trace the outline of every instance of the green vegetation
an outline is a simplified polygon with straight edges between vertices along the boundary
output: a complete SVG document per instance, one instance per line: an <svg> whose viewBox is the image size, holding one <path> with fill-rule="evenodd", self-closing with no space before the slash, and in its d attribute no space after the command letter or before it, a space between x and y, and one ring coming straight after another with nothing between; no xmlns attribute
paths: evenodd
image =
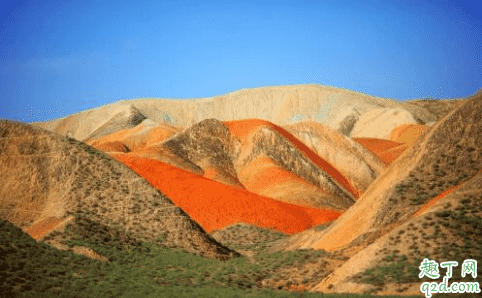
<svg viewBox="0 0 482 298"><path fill-rule="evenodd" d="M434 213L435 217L426 214L422 223L421 241L416 242L420 237L413 235L405 240L412 242L409 255L399 255L397 250L393 251L382 259L380 265L365 271L354 278L355 281L367 283L376 286L375 291L380 290L383 285L389 283L397 283L401 285L412 282L435 282L440 283L446 272L445 268L439 267L440 278L433 280L426 277L419 280L418 276L420 272L419 265L424 258L435 261L439 264L446 261L458 261L458 266L453 268L452 278L448 282L458 281L471 282L477 281L481 284L482 268L478 266L476 279L461 277L462 263L467 259L474 259L480 261L482 257L482 218L479 214L482 210L477 200L470 196L460 198L460 205L454 210L445 210ZM447 239L461 239L456 243L447 240ZM397 238L405 233L402 229ZM449 297L442 295L434 295L434 297ZM452 234L452 238L446 238L448 234ZM456 293L450 297L459 297ZM396 240L392 236L390 240ZM429 243L424 241L431 240Z"/></svg>
<svg viewBox="0 0 482 298"><path fill-rule="evenodd" d="M417 276L420 272L419 268L422 258L417 258L411 262L406 260L409 258L405 255L399 255L393 252L392 254L384 258L384 261L389 262L389 264L369 269L363 273L356 276L355 278L358 282L362 282L380 286L388 282L402 283L417 282L421 280Z"/></svg>
<svg viewBox="0 0 482 298"><path fill-rule="evenodd" d="M88 247L110 259L107 263L94 260L75 254L71 251L61 251L43 242L37 243L18 228L5 221L0 221L0 253L7 258L0 259L0 278L3 282L0 286L0 291L9 297L237 297L300 297L300 293L288 292L260 286L259 280L273 276L276 268L314 260L326 254L325 252L298 251L286 253L261 253L255 256L257 263L252 264L244 257L224 262L193 255L178 248L170 248L150 242L141 241L118 228L108 227L90 220L80 215L76 215L76 224L67 228L62 234L67 240L63 243L69 247L80 246ZM302 297L371 297L367 295L325 295L304 292ZM49 237L54 237L61 233L55 233Z"/></svg>
<svg viewBox="0 0 482 298"><path fill-rule="evenodd" d="M321 231L327 229L332 223L332 221L324 224L322 224L318 225L314 227L314 230L317 231Z"/></svg>

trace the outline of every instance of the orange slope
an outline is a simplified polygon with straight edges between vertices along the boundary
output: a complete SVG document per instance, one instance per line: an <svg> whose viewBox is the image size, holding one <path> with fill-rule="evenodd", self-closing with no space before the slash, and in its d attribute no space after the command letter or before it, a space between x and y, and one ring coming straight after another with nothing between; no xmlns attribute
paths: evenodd
<svg viewBox="0 0 482 298"><path fill-rule="evenodd" d="M246 181L245 186L249 191L257 193L264 192L272 190L272 186L280 183L293 182L291 183L307 186L312 186L309 182L304 179L299 177L291 172L283 169L276 165L274 161L269 157L263 156L264 157L259 157L249 163L249 165L242 169L239 174L240 177L247 177L242 181Z"/></svg>
<svg viewBox="0 0 482 298"><path fill-rule="evenodd" d="M68 223L73 221L73 216L69 216L65 218L51 217L45 218L32 225L25 230L30 236L36 240L39 240L53 231L63 228Z"/></svg>
<svg viewBox="0 0 482 298"><path fill-rule="evenodd" d="M404 152L408 148L405 144L388 140L373 138L353 138L353 140L359 143L372 152L383 162L387 165L391 164L394 160Z"/></svg>
<svg viewBox="0 0 482 298"><path fill-rule="evenodd" d="M462 183L458 185L457 185L446 190L441 193L437 196L426 203L412 216L415 217L416 217L422 214L432 206L438 201L449 194L453 192L459 188L464 184Z"/></svg>
<svg viewBox="0 0 482 298"><path fill-rule="evenodd" d="M238 176L247 190L253 193L288 203L311 208L327 208L333 210L344 210L348 207L335 204L328 194L325 199L323 190L308 181L277 165L275 161L264 155L251 161L239 171Z"/></svg>
<svg viewBox="0 0 482 298"><path fill-rule="evenodd" d="M335 168L316 154L303 143L297 139L290 133L284 129L267 121L256 119L249 119L247 120L239 120L222 122L230 129L230 133L241 139L242 142L246 141L249 135L261 127L268 127L278 132L283 136L302 152L307 157L321 169L326 172L349 192L357 198L359 197L359 191L349 183L349 181Z"/></svg>
<svg viewBox="0 0 482 298"><path fill-rule="evenodd" d="M408 146L407 144L402 144L402 145L389 149L383 152L379 153L379 156L383 162L389 165L395 160L406 150L407 150Z"/></svg>
<svg viewBox="0 0 482 298"><path fill-rule="evenodd" d="M390 140L396 142L408 144L410 147L416 139L426 130L428 129L428 126L424 125L416 124L404 124L393 129L390 135Z"/></svg>
<svg viewBox="0 0 482 298"><path fill-rule="evenodd" d="M185 211L192 219L196 221L208 232L241 222L252 224L262 227L275 229L288 234L297 233L316 225L334 220L340 216L339 212L302 207L278 201L251 193L245 190L239 189L187 172L175 167L156 160L132 157L121 154L114 154L113 156L124 163L146 179L154 186L168 196L174 203Z"/></svg>
<svg viewBox="0 0 482 298"><path fill-rule="evenodd" d="M238 177L222 171L217 167L213 166L203 166L202 168L204 172L204 177L214 181L217 181L224 184L240 189L245 189L244 185L239 181Z"/></svg>
<svg viewBox="0 0 482 298"><path fill-rule="evenodd" d="M159 146L147 147L133 152L124 153L114 152L109 152L109 155L114 156L124 155L139 158L143 158L157 160L174 166L191 173L203 176L204 172L201 168L187 161L175 154L166 149Z"/></svg>
<svg viewBox="0 0 482 298"><path fill-rule="evenodd" d="M26 233L30 234L32 238L36 239L37 240L46 235L49 231L60 223L63 219L59 218L51 217L43 220L33 226L29 227L26 231Z"/></svg>

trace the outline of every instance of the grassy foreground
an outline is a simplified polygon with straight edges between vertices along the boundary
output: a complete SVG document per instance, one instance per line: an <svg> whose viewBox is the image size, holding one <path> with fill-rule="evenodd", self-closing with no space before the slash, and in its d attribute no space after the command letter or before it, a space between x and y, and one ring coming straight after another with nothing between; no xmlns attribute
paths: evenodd
<svg viewBox="0 0 482 298"><path fill-rule="evenodd" d="M226 262L195 256L178 248L164 247L158 244L139 241L127 233L97 223L77 214L75 225L68 227L65 232L51 234L51 239L61 235L65 245L70 247L77 245L88 247L108 258L109 262L94 260L75 254L71 251L61 251L43 242L38 243L20 229L6 221L0 220L0 254L4 256L0 260L0 296L5 297L192 297L375 297L368 295L324 295L319 293L291 292L259 287L255 279L272 274L273 270L283 262L293 263L306 259L306 253L300 252L282 254L278 253L254 255L260 263L252 264L244 257L230 260Z"/></svg>

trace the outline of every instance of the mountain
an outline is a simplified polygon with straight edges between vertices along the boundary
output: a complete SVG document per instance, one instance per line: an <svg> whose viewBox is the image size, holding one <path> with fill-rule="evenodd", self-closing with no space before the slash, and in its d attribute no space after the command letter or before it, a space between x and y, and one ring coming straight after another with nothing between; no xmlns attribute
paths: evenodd
<svg viewBox="0 0 482 298"><path fill-rule="evenodd" d="M294 85L292 86L278 86L241 90L232 93L211 98L203 98L183 100L151 99L123 100L61 118L45 122L31 123L63 135L70 131L74 138L83 141L134 126L146 118L158 124L164 123L178 127L189 127L203 120L215 118L220 121L227 121L251 119L261 119L277 125L281 125L303 120L312 120L330 127L349 136L356 127L355 133L359 133L366 137L381 137L379 130L385 128L371 125L372 117L399 117L390 126L404 125L407 120L412 123L424 124L435 121L439 118L422 105L413 104L375 97L348 90L326 86L314 85Z"/></svg>
<svg viewBox="0 0 482 298"><path fill-rule="evenodd" d="M170 264L152 269L144 283L151 283L152 272L171 270L193 275L189 254L215 260L211 264L226 264L228 269L215 274L225 276L221 284L290 290L299 289L322 293L375 293L381 295L421 295L420 283L433 280L418 277L420 263L423 257L439 261L481 259L482 187L482 92L461 101L418 100L399 102L335 88L311 85L298 85L252 89L207 99L183 100L146 99L122 101L43 123L0 122L0 178L4 184L0 191L0 232L11 238L0 246L19 257L27 248L12 247L14 234L28 242L28 235L40 244L48 243L59 250L70 250L114 267L117 254L105 249L113 242L105 235L112 234L123 241L153 242L161 246L178 247L187 251L180 268L171 268ZM90 239L92 231L106 242L101 250L92 247L65 245L72 229ZM455 269L453 280L461 281L460 267ZM13 231L6 221L20 228L22 232ZM211 275L197 268L202 278ZM169 254L163 250L157 262ZM260 274L258 268L268 268Z"/></svg>
<svg viewBox="0 0 482 298"><path fill-rule="evenodd" d="M482 93L478 93L437 122L432 128L427 130L373 182L352 207L344 213L326 230L310 237L310 241L294 241L295 237L276 249L290 250L310 247L314 249L343 252L349 258L346 263L310 291L335 292L359 292L368 287L368 283L361 283L355 279L360 274L381 270L389 264L387 256L394 254L401 258L408 258L412 263L415 256L423 256L433 259L459 259L466 257L480 258L481 239L474 227L479 227L481 217L480 200L482 196ZM412 287L419 286L420 280L412 280ZM384 282L394 282L394 278L386 277ZM430 238L427 234L436 235Z"/></svg>
<svg viewBox="0 0 482 298"><path fill-rule="evenodd" d="M0 121L0 179L3 184L0 193L1 219L6 220L39 237L45 234L36 231L38 226L47 225L52 227L71 215L78 212L89 215L100 222L118 225L144 239L156 240L160 235L165 235L167 245L181 247L193 253L212 258L225 260L239 255L216 241L206 233L204 229L173 203L170 199L125 165L86 144L70 138L63 137L48 131L22 123Z"/></svg>
<svg viewBox="0 0 482 298"><path fill-rule="evenodd" d="M359 194L363 193L371 182L377 178L386 168L383 162L379 159L375 153L361 145L359 143L329 127L310 120L307 120L296 123L288 124L283 127L311 149L317 155L325 160L340 172L357 190Z"/></svg>

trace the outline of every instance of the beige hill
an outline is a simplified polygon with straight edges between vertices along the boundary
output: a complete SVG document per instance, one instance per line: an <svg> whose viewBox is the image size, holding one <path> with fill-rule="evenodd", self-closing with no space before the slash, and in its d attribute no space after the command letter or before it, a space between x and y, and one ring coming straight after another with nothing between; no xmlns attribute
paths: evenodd
<svg viewBox="0 0 482 298"><path fill-rule="evenodd" d="M149 119L144 119L141 123L131 128L116 131L116 132L96 138L91 138L86 143L94 147L99 146L103 143L116 141L121 142L131 151L138 151L144 149L149 146L164 141L182 130L181 128L175 127L168 124L159 124Z"/></svg>
<svg viewBox="0 0 482 298"><path fill-rule="evenodd" d="M406 110L401 108L383 108L379 109L374 109L361 115L350 133L350 137L367 138L390 139L390 134L394 128L404 124L417 124L421 121L414 118L412 114Z"/></svg>
<svg viewBox="0 0 482 298"><path fill-rule="evenodd" d="M328 126L348 135L355 126L366 135L372 137L379 136L378 128L364 122L364 114L376 109L382 109L385 116L398 112L404 117L392 122L401 125L406 121L424 124L428 122L436 121L437 117L423 106L399 102L394 100L378 98L356 92L334 87L315 85L292 85L247 89L216 97L187 100L151 99L123 100L100 107L43 123L32 123L65 136L70 131L75 139L85 141L139 124L145 117L156 123L165 123L180 127L188 127L203 120L213 118L222 121L226 121L256 118L268 121L278 125L290 123L299 120L310 119Z"/></svg>
<svg viewBox="0 0 482 298"><path fill-rule="evenodd" d="M131 105L124 105L120 106L114 105L105 105L100 107L54 120L45 122L37 122L32 124L61 135L70 137L86 143L90 138L97 138L124 129L133 127L141 123L146 117L137 109Z"/></svg>
<svg viewBox="0 0 482 298"><path fill-rule="evenodd" d="M276 249L290 250L304 248L310 248L344 252L351 258L341 267L310 291L335 292L359 292L366 289L368 285L360 285L353 280L356 274L381 265L380 261L388 252L407 253L409 257L420 256L431 256L431 259L469 256L470 253L480 254L480 236L472 231L481 218L480 197L482 187L480 174L482 167L482 92L459 106L434 125L432 129L424 131L411 147L406 150L393 164L373 182L354 205L324 231L311 234L309 241L287 241L280 243ZM433 220L434 216L439 219L433 229L426 227L428 221ZM434 237L426 237L431 232L436 233ZM445 213L433 213L443 209ZM416 284L420 287L420 280L416 279ZM389 291L390 287L386 286L384 290Z"/></svg>
<svg viewBox="0 0 482 298"><path fill-rule="evenodd" d="M217 242L210 236L194 221L168 198L124 164L81 142L52 133L43 129L20 123L5 121L0 121L0 180L2 184L0 191L0 218L6 220L27 231L35 231L36 224L44 225L46 219L61 222L63 218L79 212L89 216L94 220L112 227L119 225L140 239L161 241L158 237L165 236L165 244L183 248L189 252L207 257L225 260L240 255Z"/></svg>

